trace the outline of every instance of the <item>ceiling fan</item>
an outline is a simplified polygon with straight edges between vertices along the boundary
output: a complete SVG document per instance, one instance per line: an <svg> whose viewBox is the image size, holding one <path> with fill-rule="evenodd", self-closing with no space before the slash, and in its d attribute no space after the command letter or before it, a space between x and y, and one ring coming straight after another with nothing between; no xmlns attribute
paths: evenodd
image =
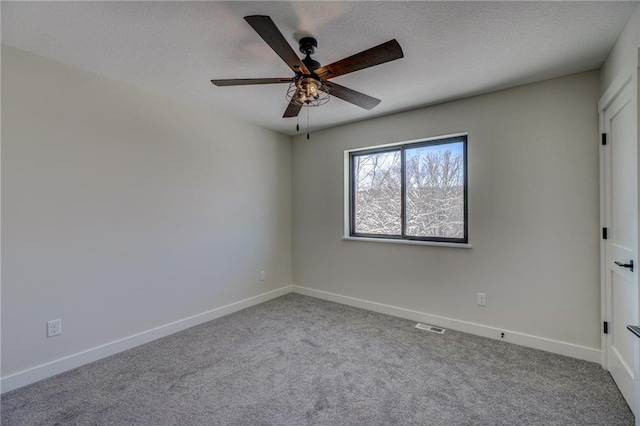
<svg viewBox="0 0 640 426"><path fill-rule="evenodd" d="M299 40L300 52L305 55L305 59L300 59L269 16L253 15L244 18L251 26L291 69L295 73L294 77L286 78L226 79L210 80L215 86L227 86L290 83L287 97L290 102L283 117L296 117L303 106L317 106L329 100L329 94L363 108L369 110L379 104L380 100L327 80L335 77L398 59L403 57L403 52L398 42L394 39L328 65L324 66L311 58L317 47L317 40L312 37L304 37Z"/></svg>

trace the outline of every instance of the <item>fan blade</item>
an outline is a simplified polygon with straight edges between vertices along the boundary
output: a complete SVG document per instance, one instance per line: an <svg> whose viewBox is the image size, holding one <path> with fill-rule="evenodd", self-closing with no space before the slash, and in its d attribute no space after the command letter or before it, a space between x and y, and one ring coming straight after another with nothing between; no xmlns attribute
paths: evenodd
<svg viewBox="0 0 640 426"><path fill-rule="evenodd" d="M370 110L379 104L382 101L362 93L337 84L333 82L326 81L325 83L329 88L329 94L336 97L368 110Z"/></svg>
<svg viewBox="0 0 640 426"><path fill-rule="evenodd" d="M402 58L404 55L399 43L394 39L387 42L356 54L315 70L315 73L324 80L374 66L387 62Z"/></svg>
<svg viewBox="0 0 640 426"><path fill-rule="evenodd" d="M289 83L294 79L290 78L262 78L260 79L226 79L210 80L214 85L222 87L223 86L253 85L266 84Z"/></svg>
<svg viewBox="0 0 640 426"><path fill-rule="evenodd" d="M251 26L276 53L294 72L301 72L305 74L310 74L309 70L305 66L286 40L275 24L269 16L253 15L244 18Z"/></svg>
<svg viewBox="0 0 640 426"><path fill-rule="evenodd" d="M298 115L302 107L302 105L298 105L293 103L289 103L285 112L283 116L283 118L287 118L299 116Z"/></svg>

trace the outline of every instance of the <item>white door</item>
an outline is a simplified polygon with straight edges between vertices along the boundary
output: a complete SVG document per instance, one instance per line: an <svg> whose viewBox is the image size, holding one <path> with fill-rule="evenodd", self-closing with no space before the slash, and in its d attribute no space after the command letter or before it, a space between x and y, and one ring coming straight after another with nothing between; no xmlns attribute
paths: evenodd
<svg viewBox="0 0 640 426"><path fill-rule="evenodd" d="M604 180L603 184L604 200L604 220L608 235L604 243L604 315L609 327L605 345L606 357L606 367L611 374L634 414L638 417L638 408L635 395L634 372L636 365L638 339L625 327L630 324L637 324L638 319L638 203L637 146L637 109L636 78L632 78L601 112L602 131L606 133L607 143L603 148Z"/></svg>

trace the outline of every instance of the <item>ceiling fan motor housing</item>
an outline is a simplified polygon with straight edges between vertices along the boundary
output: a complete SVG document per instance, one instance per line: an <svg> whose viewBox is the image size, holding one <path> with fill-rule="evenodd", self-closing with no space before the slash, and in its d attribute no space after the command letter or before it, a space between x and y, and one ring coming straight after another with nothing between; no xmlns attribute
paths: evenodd
<svg viewBox="0 0 640 426"><path fill-rule="evenodd" d="M307 57L302 60L302 61L309 71L313 72L317 69L321 67L320 63L307 56Z"/></svg>

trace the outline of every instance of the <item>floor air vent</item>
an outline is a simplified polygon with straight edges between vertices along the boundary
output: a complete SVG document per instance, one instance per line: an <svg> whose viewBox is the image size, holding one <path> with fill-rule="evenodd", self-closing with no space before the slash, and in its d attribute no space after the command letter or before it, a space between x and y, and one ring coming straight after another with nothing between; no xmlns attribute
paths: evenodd
<svg viewBox="0 0 640 426"><path fill-rule="evenodd" d="M417 323L415 327L416 328L423 330L428 331L439 334L443 334L445 331L445 329L427 324Z"/></svg>

